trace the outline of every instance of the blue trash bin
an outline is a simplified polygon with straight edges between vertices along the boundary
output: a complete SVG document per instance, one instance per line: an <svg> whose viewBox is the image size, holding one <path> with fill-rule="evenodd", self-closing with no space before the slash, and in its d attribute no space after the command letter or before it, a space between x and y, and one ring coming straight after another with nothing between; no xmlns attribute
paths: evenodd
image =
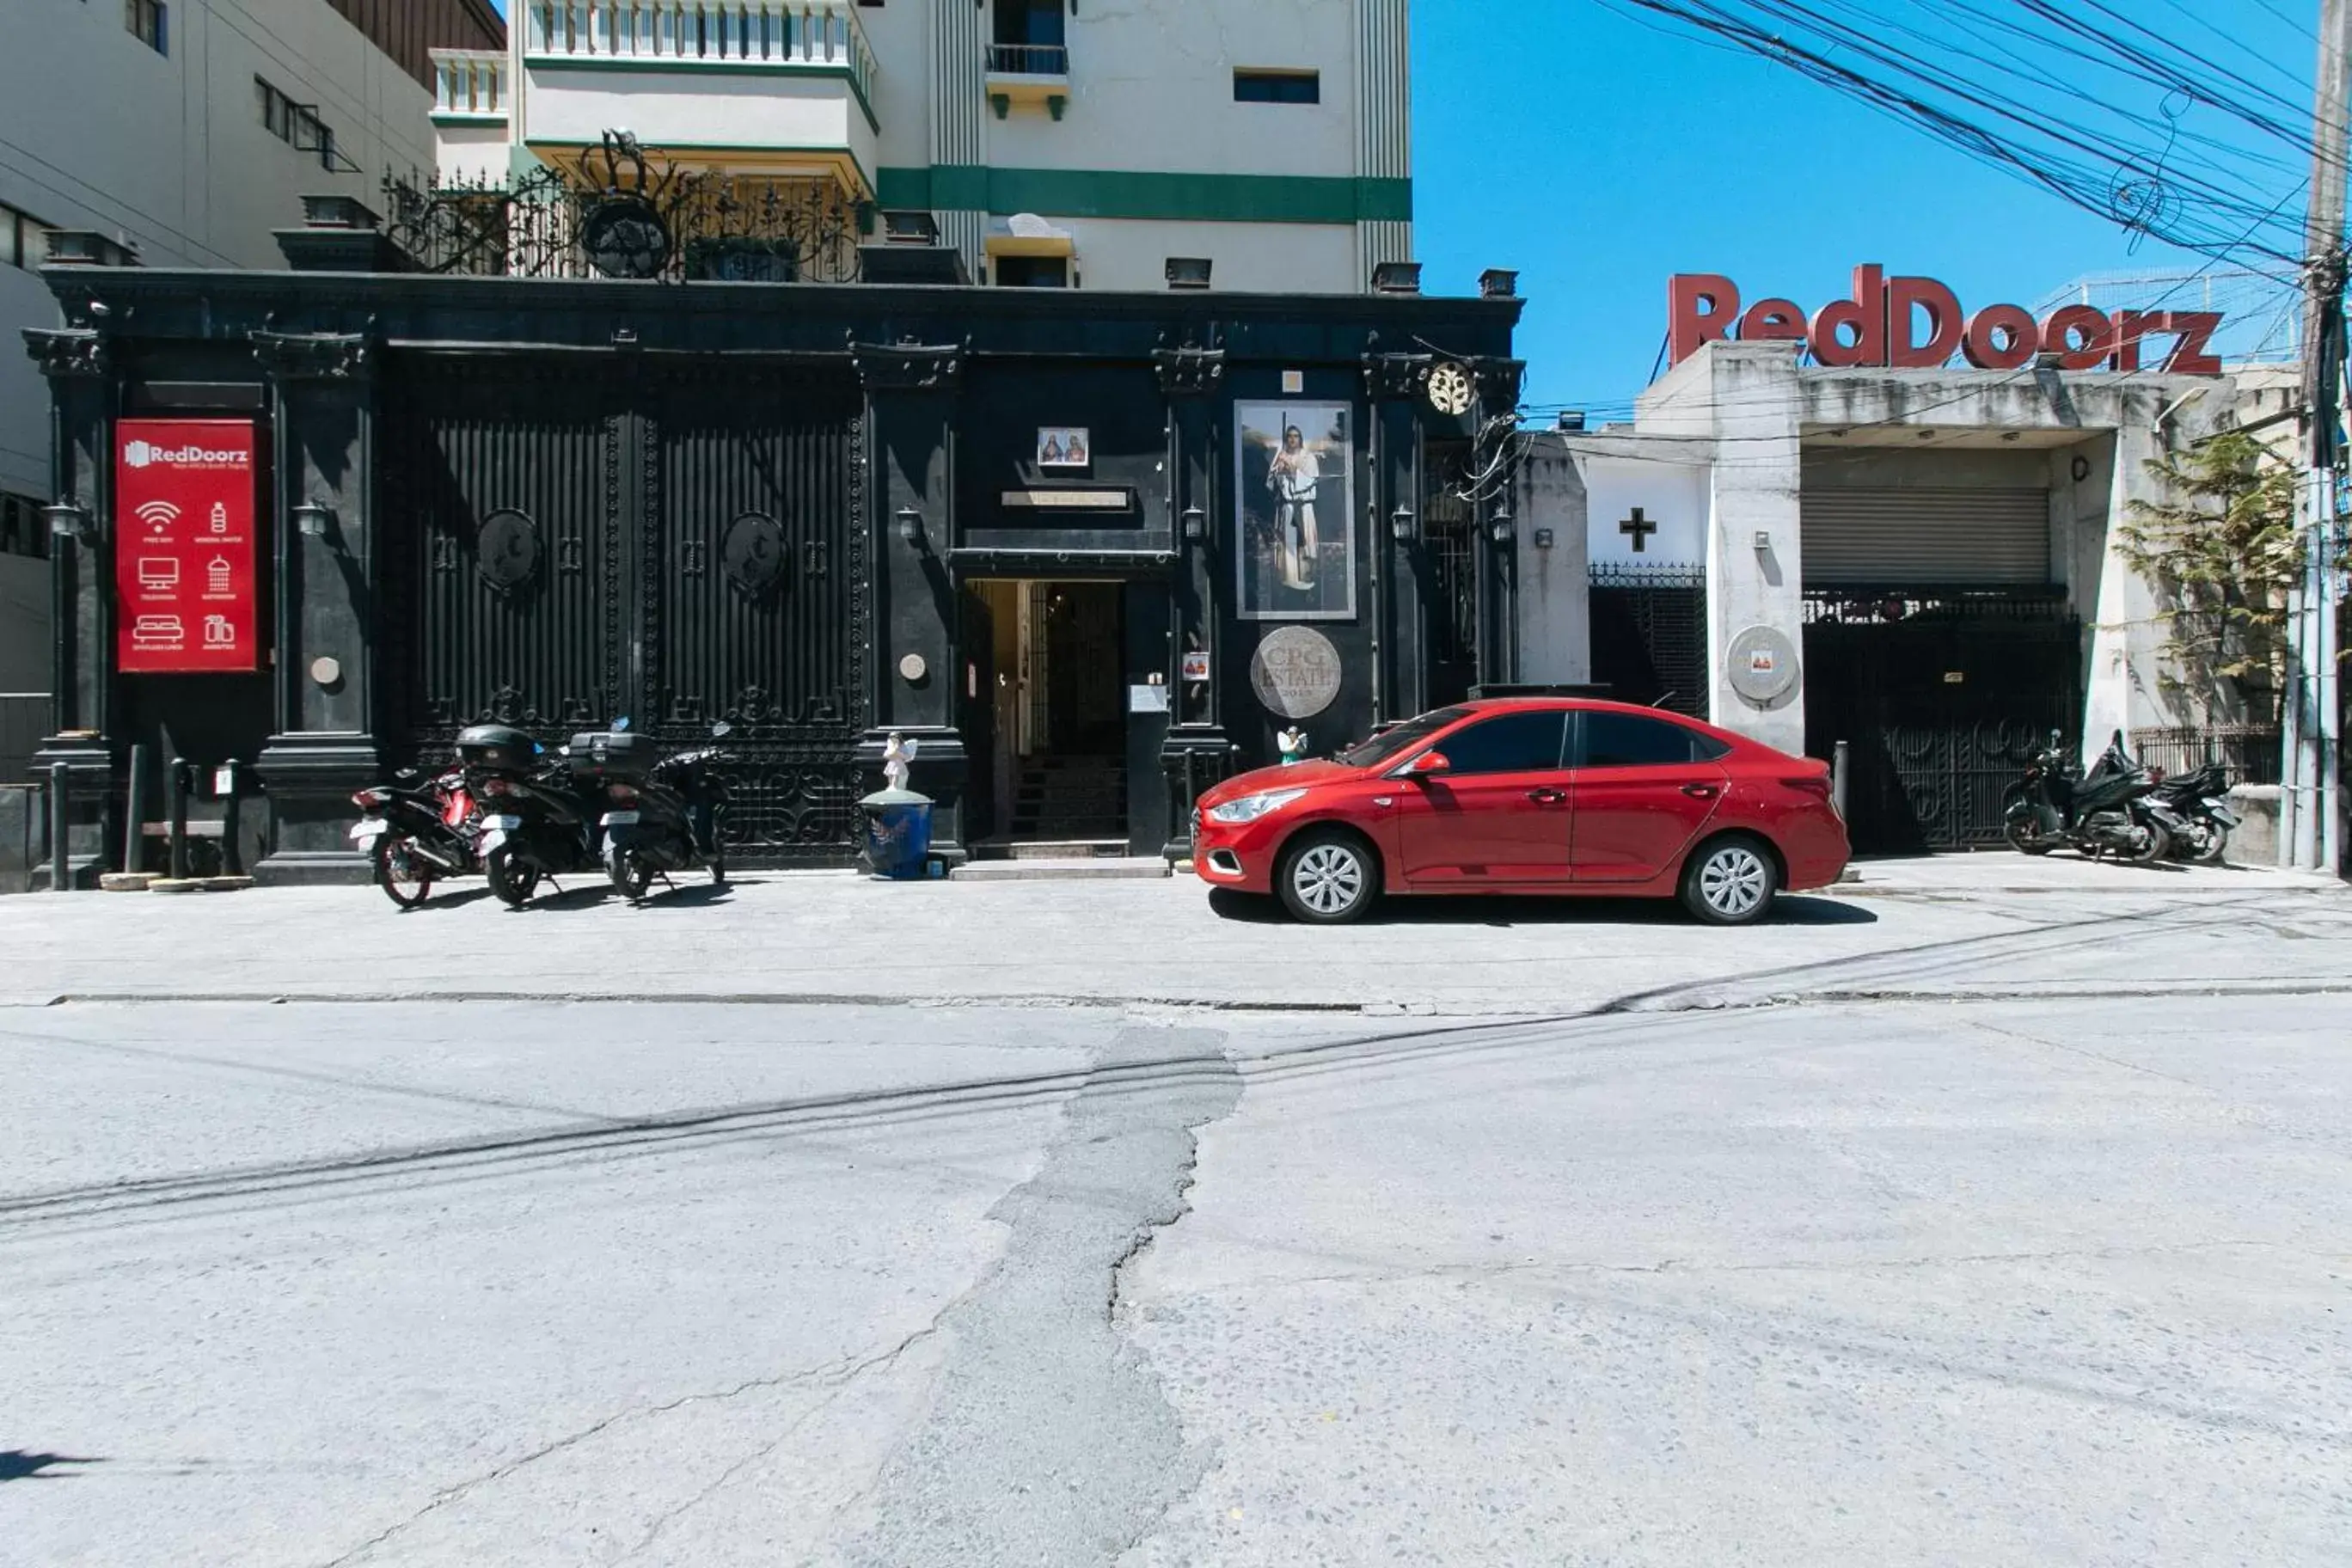
<svg viewBox="0 0 2352 1568"><path fill-rule="evenodd" d="M864 797L859 803L865 816L865 856L875 875L895 880L922 880L928 876L932 799L909 790L887 789Z"/></svg>

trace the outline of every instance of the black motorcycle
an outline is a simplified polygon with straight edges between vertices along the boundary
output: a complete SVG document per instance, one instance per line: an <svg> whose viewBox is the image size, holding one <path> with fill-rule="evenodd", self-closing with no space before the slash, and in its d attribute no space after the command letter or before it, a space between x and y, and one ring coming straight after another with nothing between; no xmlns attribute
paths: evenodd
<svg viewBox="0 0 2352 1568"><path fill-rule="evenodd" d="M577 779L563 752L551 753L524 732L500 725L472 726L458 735L457 748L467 780L480 802L483 826L478 852L491 892L512 909L526 905L542 883L564 875L591 873L598 868L595 826L601 797Z"/></svg>
<svg viewBox="0 0 2352 1568"><path fill-rule="evenodd" d="M369 856L373 880L400 909L414 909L427 900L436 879L470 874L479 868L478 841L481 830L476 803L462 772L455 771L429 779L415 769L396 773L393 783L356 792L351 800L363 814L348 837Z"/></svg>
<svg viewBox="0 0 2352 1568"><path fill-rule="evenodd" d="M577 735L571 746L575 766L592 773L604 788L606 805L601 819L605 868L614 888L634 903L642 900L656 877L667 880L671 873L707 869L714 886L727 882L721 821L729 800L720 769L728 754L716 746L678 753L646 765L654 753L640 735ZM723 741L731 728L724 723L713 727L712 738Z"/></svg>
<svg viewBox="0 0 2352 1568"><path fill-rule="evenodd" d="M2024 776L2004 795L2004 834L2011 846L2025 854L2039 856L2066 846L2094 858L2109 856L2137 865L2162 858L2171 847L2171 824L2179 820L2165 805L2149 800L2158 784L2153 774L2130 761L2118 734L2089 773L2080 773L2053 731L2048 744L2030 760Z"/></svg>
<svg viewBox="0 0 2352 1568"><path fill-rule="evenodd" d="M2162 805L2177 816L2180 826L2171 832L2173 858L2191 863L2210 865L2222 862L2231 831L2242 821L2225 801L2231 782L2226 766L2215 762L2190 773L2163 778L2150 799Z"/></svg>

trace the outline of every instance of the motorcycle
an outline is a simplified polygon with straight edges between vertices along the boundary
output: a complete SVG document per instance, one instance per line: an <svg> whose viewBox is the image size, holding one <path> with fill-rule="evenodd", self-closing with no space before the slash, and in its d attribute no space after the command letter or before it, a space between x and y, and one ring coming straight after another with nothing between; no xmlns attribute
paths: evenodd
<svg viewBox="0 0 2352 1568"><path fill-rule="evenodd" d="M646 765L653 753L642 737L619 734L574 736L571 748L575 766L593 775L604 790L607 807L600 820L607 874L614 889L635 903L642 900L656 876L667 881L670 873L706 869L714 886L724 886L727 875L720 820L729 800L719 768L728 754L717 746L679 753ZM711 731L713 740L725 740L732 728L721 722Z"/></svg>
<svg viewBox="0 0 2352 1568"><path fill-rule="evenodd" d="M2080 773L2053 731L2047 744L2029 761L2024 777L2004 794L2004 834L2012 847L2036 857L2067 846L2092 858L2111 855L2133 864L2148 864L2170 851L2172 826L2181 820L2168 806L2149 800L2158 782L2126 754L2119 733L2088 773Z"/></svg>
<svg viewBox="0 0 2352 1568"><path fill-rule="evenodd" d="M2172 832L2174 858L2189 863L2210 865L2222 862L2231 833L2242 821L2225 801L2230 784L2227 768L2215 762L2191 773L2163 778L2151 799L2160 802L2179 818L2180 826Z"/></svg>
<svg viewBox="0 0 2352 1568"><path fill-rule="evenodd" d="M479 854L491 893L510 908L523 908L541 883L563 875L593 872L599 867L594 826L600 800L583 786L562 752L552 754L525 733L502 725L472 726L459 734L457 746L468 781L479 797L483 814Z"/></svg>
<svg viewBox="0 0 2352 1568"><path fill-rule="evenodd" d="M479 868L478 805L462 773L452 771L428 781L415 769L398 772L392 784L358 791L351 798L363 815L348 836L369 858L374 881L400 909L413 909L426 901L436 879L469 874Z"/></svg>

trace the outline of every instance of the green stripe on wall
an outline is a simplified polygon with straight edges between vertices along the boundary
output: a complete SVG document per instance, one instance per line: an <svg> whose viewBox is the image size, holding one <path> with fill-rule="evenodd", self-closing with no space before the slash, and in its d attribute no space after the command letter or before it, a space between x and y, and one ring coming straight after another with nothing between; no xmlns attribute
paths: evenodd
<svg viewBox="0 0 2352 1568"><path fill-rule="evenodd" d="M1349 224L1365 221L1412 221L1412 190L1410 179L990 168L942 165L928 167L885 167L878 172L879 202L883 207L1008 214L1026 212L1053 216L1212 222Z"/></svg>

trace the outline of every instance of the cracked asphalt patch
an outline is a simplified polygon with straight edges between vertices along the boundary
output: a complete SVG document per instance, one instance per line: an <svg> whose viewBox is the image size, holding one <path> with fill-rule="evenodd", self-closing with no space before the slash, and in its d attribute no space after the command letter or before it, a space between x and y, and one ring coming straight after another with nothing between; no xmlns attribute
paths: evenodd
<svg viewBox="0 0 2352 1568"><path fill-rule="evenodd" d="M885 1468L867 1506L872 1523L842 1560L855 1568L966 1568L972 1564L1108 1564L1151 1529L1207 1468L1209 1456L1189 1444L1154 1373L1127 1345L1116 1321L1120 1271L1156 1232L1182 1215L1196 1153L1196 1129L1226 1116L1243 1089L1216 1031L1128 1029L1118 1034L1066 1110L1065 1124L1038 1173L992 1211L1009 1229L1004 1254L987 1279L940 1318L946 1363L928 1416Z"/></svg>

